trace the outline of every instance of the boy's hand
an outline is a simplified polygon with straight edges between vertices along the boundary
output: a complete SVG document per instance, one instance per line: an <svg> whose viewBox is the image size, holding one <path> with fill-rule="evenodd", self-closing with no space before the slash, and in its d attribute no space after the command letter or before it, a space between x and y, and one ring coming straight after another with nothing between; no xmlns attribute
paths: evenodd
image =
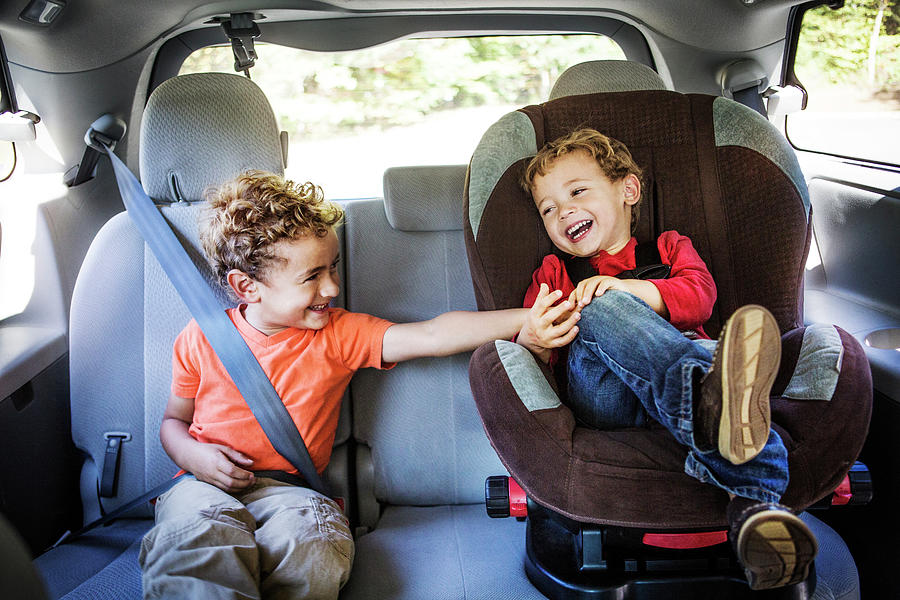
<svg viewBox="0 0 900 600"><path fill-rule="evenodd" d="M223 445L208 443L199 443L193 448L189 471L199 480L213 485L227 492L235 492L249 487L254 481L254 475L252 471L246 470L254 464L251 459L236 450Z"/></svg>
<svg viewBox="0 0 900 600"><path fill-rule="evenodd" d="M657 287L651 281L634 279L620 279L615 277L598 275L581 281L572 293L569 298L579 311L589 304L593 298L601 296L608 290L617 290L629 293L644 301L658 314L667 319L669 315L668 310Z"/></svg>
<svg viewBox="0 0 900 600"><path fill-rule="evenodd" d="M575 302L579 310L589 304L593 298L601 296L609 289L613 289L632 293L636 295L630 284L630 280L624 280L609 276L598 275L580 281L570 298Z"/></svg>
<svg viewBox="0 0 900 600"><path fill-rule="evenodd" d="M524 324L517 337L517 342L526 347L543 361L548 363L552 349L567 345L574 339L578 331L577 322L580 318L580 314L571 298L555 306L554 303L559 300L562 295L561 290L556 290L551 293L547 284L541 284L537 298L528 313Z"/></svg>

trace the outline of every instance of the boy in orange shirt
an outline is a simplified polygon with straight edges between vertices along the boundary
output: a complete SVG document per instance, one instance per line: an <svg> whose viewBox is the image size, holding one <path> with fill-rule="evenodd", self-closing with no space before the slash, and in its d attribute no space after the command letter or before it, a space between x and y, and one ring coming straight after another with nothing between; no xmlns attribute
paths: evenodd
<svg viewBox="0 0 900 600"><path fill-rule="evenodd" d="M164 449L178 466L191 474L158 498L155 525L144 539L140 555L145 597L335 598L349 576L354 550L347 520L332 500L304 486L294 467L276 452L194 320L175 339L172 390L159 433ZM357 368L390 368L396 362L424 356L444 356L473 349L491 340L511 337L524 324L525 309L485 312L448 312L428 321L401 324L328 306L341 290L338 277L339 245L334 229L344 214L340 207L323 199L321 189L309 182L299 186L271 173L248 172L210 192L210 216L201 229L201 244L220 281L241 303L227 312L277 390L306 443L318 473L328 465L337 426L342 395Z"/></svg>

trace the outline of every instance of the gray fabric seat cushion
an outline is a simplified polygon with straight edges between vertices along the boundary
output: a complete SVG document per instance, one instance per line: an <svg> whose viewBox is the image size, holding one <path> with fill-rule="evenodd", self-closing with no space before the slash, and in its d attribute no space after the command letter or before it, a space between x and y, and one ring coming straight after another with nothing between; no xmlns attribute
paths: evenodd
<svg viewBox="0 0 900 600"><path fill-rule="evenodd" d="M357 539L357 554L350 580L340 595L342 600L452 600L484 600L499 599L536 600L545 598L528 580L524 568L525 524L512 519L492 519L487 516L483 504L427 507L388 507L384 512L376 530ZM805 512L801 516L818 538L820 551L816 566L818 583L812 600L855 600L859 598L859 583L854 561L845 543L830 527L811 514Z"/></svg>
<svg viewBox="0 0 900 600"><path fill-rule="evenodd" d="M528 581L523 568L525 532L525 524L512 519L492 519L487 516L483 504L427 507L393 506L386 508L375 530L357 540L357 553L351 577L341 596L342 600L403 600L498 599L537 600L545 598Z"/></svg>
<svg viewBox="0 0 900 600"><path fill-rule="evenodd" d="M38 557L34 562L41 573L49 598L86 599L110 598L118 600L137 599L141 598L141 577L137 558L142 537L154 522L150 519L121 519L107 526L94 529L73 542L62 545Z"/></svg>

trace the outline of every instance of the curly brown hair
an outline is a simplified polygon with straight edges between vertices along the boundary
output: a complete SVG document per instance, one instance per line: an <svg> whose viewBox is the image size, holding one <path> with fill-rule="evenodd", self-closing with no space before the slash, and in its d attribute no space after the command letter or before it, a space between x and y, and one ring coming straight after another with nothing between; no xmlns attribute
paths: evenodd
<svg viewBox="0 0 900 600"><path fill-rule="evenodd" d="M612 182L617 182L629 175L635 175L641 183L641 187L643 191L643 171L636 163L625 144L590 128L581 128L544 145L526 166L521 182L522 187L531 195L535 178L546 175L556 160L563 156L576 152L585 152L597 162L605 176ZM631 207L631 230L634 231L639 214L640 199Z"/></svg>
<svg viewBox="0 0 900 600"><path fill-rule="evenodd" d="M227 275L230 270L237 269L266 284L266 272L279 259L273 248L276 243L310 234L323 237L342 219L344 212L340 206L324 199L322 188L310 182L298 184L272 173L260 171L248 171L227 182L206 191L207 209L200 226L200 240L207 258L220 284L228 288Z"/></svg>

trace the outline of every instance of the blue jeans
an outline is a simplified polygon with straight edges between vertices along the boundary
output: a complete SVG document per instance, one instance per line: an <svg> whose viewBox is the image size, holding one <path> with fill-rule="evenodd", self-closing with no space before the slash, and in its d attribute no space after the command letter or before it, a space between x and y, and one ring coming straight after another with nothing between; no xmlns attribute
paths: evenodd
<svg viewBox="0 0 900 600"><path fill-rule="evenodd" d="M708 482L736 495L766 502L777 502L788 485L787 451L779 435L771 429L767 443L755 458L741 465L735 465L720 456L717 449L699 450L693 436L693 406L694 390L711 365L715 342L708 340L690 340L638 298L625 292L611 290L596 298L582 311L578 336L570 345L568 363L569 406L578 419L587 425L601 429L646 426L651 418L663 425L678 441L689 449L684 472L703 482Z"/></svg>

